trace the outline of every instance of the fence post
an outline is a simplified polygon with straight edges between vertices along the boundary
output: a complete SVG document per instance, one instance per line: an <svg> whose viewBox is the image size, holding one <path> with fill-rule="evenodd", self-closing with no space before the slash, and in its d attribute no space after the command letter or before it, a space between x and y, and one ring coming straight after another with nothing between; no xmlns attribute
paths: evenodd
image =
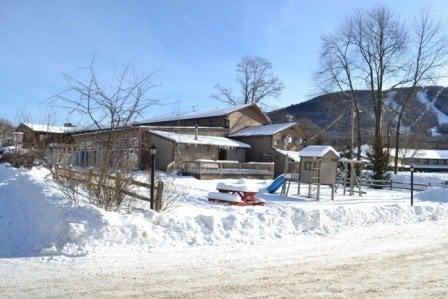
<svg viewBox="0 0 448 299"><path fill-rule="evenodd" d="M410 170L411 174L411 206L413 206L413 199L414 183L414 168L411 164Z"/></svg>
<svg viewBox="0 0 448 299"><path fill-rule="evenodd" d="M393 183L393 181L394 180L390 179L390 190L394 189L393 188L393 185L392 187Z"/></svg>

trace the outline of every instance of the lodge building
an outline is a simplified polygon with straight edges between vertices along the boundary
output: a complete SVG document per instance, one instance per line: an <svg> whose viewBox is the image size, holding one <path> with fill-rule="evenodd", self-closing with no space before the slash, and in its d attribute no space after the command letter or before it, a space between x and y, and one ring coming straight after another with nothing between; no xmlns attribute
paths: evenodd
<svg viewBox="0 0 448 299"><path fill-rule="evenodd" d="M178 170L187 165L198 172L197 176L201 178L202 167L207 166L210 173L233 174L237 169L239 174L258 174L262 177L270 177L283 172L282 166L289 157L288 153L295 153L303 147L304 132L298 123L272 124L270 119L255 103L227 108L199 111L144 120L134 122L128 126L114 131L115 139L112 157L107 162L114 168L129 168L137 170L147 169L150 164L150 149L153 145L158 149L156 157L156 169L167 171ZM22 148L27 149L34 148L36 139L49 141L39 145L46 146L49 152L53 145L52 156L65 156L65 166L94 168L104 162L104 151L109 142L110 130L90 127L63 127L22 124L17 128L17 132L27 136L38 136L31 138L22 138Z"/></svg>

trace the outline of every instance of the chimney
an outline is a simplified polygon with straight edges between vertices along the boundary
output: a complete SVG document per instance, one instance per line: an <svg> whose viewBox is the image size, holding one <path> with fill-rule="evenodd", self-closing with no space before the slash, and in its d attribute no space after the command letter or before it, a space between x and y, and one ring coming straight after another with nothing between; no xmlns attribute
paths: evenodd
<svg viewBox="0 0 448 299"><path fill-rule="evenodd" d="M198 140L198 126L196 123L195 128L195 140Z"/></svg>

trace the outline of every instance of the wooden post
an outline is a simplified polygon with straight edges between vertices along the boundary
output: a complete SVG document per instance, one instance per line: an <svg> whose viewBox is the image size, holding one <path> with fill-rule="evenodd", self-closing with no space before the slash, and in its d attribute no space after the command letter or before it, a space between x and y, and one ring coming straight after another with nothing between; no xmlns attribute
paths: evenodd
<svg viewBox="0 0 448 299"><path fill-rule="evenodd" d="M343 195L347 194L346 193L346 189L347 175L347 162L343 162L344 168L344 173L343 178L344 176L343 183Z"/></svg>
<svg viewBox="0 0 448 299"><path fill-rule="evenodd" d="M414 195L413 197L414 189L414 167L411 165L410 169L411 173L411 206L413 206L414 200Z"/></svg>
<svg viewBox="0 0 448 299"><path fill-rule="evenodd" d="M157 192L156 190L155 203L155 210L159 212L160 211L161 211L163 203L163 191L164 185L163 181L159 180L156 186Z"/></svg>
<svg viewBox="0 0 448 299"><path fill-rule="evenodd" d="M318 164L317 177L318 182L317 183L317 192L316 197L317 201L319 201L320 195L320 184L321 168L321 161L319 161Z"/></svg>
<svg viewBox="0 0 448 299"><path fill-rule="evenodd" d="M353 195L354 193L354 163L352 162L348 163L350 164L350 195Z"/></svg>
<svg viewBox="0 0 448 299"><path fill-rule="evenodd" d="M335 185L333 185L335 184L331 185L331 200L334 201L334 197Z"/></svg>

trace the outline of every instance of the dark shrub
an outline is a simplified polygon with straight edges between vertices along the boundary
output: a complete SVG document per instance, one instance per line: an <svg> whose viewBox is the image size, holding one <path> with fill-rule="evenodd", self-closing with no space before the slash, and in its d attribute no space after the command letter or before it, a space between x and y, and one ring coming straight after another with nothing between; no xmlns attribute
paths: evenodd
<svg viewBox="0 0 448 299"><path fill-rule="evenodd" d="M34 165L35 156L33 154L29 153L6 153L0 157L0 163L8 163L17 168L21 167L30 168Z"/></svg>

